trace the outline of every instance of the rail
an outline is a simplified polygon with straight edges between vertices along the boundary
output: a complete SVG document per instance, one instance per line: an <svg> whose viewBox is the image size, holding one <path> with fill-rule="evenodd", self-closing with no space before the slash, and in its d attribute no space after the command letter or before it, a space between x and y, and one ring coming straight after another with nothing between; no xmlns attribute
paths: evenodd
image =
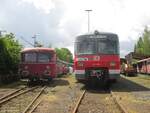
<svg viewBox="0 0 150 113"><path fill-rule="evenodd" d="M85 94L86 90L84 90L77 103L72 113L77 113L77 111L82 100Z"/></svg>
<svg viewBox="0 0 150 113"><path fill-rule="evenodd" d="M112 90L110 91L112 98L113 96L113 99L116 104L121 111L123 113L129 113L122 105L118 100Z"/></svg>
<svg viewBox="0 0 150 113"><path fill-rule="evenodd" d="M26 87L22 88L21 88L12 92L8 93L8 94L3 96L3 97L0 98L0 101L16 93L24 89Z"/></svg>
<svg viewBox="0 0 150 113"><path fill-rule="evenodd" d="M17 93L17 92L19 92L18 90L17 92L14 93L11 93L11 94L7 95L5 97L3 97L3 99L1 99L1 101L0 101L0 105L4 104L6 102L16 97L20 96L21 95L30 91L33 90L39 87L34 87L30 89L27 89L28 90L22 91L23 92ZM21 91L22 89L19 90ZM17 93L16 95L15 93Z"/></svg>
<svg viewBox="0 0 150 113"><path fill-rule="evenodd" d="M25 109L22 113L27 113L29 109L38 98L42 93L46 87L45 85L42 89L32 101ZM34 108L34 109L29 112L31 113L37 108ZM39 103L35 106L37 107L40 103Z"/></svg>
<svg viewBox="0 0 150 113"><path fill-rule="evenodd" d="M118 100L113 92L110 90L110 94L112 97L114 102L117 106L118 108L121 112L122 113L129 113L122 105ZM85 94L86 90L84 90L80 97L75 106L75 108L74 108L72 113L77 113L78 109Z"/></svg>

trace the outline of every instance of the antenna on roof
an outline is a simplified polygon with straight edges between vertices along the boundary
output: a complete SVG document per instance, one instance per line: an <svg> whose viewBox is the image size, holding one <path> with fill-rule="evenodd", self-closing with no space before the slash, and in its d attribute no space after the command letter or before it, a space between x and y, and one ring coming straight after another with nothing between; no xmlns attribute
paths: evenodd
<svg viewBox="0 0 150 113"><path fill-rule="evenodd" d="M95 30L94 33L95 35L99 35L101 33L97 30Z"/></svg>

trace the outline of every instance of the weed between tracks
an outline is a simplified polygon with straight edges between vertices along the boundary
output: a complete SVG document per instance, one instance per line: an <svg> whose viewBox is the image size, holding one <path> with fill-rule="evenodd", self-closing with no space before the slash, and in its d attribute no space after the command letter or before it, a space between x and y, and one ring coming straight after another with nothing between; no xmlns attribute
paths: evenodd
<svg viewBox="0 0 150 113"><path fill-rule="evenodd" d="M100 90L100 89L98 90L87 90L79 108L77 113L121 113L121 112L118 107L115 103L109 92L109 91Z"/></svg>

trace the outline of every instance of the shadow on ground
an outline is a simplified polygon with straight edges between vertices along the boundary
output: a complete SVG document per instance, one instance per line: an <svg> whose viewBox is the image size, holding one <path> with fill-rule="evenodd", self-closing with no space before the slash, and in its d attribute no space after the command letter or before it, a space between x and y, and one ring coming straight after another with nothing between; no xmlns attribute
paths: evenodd
<svg viewBox="0 0 150 113"><path fill-rule="evenodd" d="M118 80L115 84L112 84L111 88L113 91L120 92L126 92L141 91L150 91L150 89L141 85L134 82L126 79L122 77L119 79Z"/></svg>
<svg viewBox="0 0 150 113"><path fill-rule="evenodd" d="M9 88L14 89L15 89L19 86L26 86L28 82L26 81L28 80L20 80L10 83L6 84L2 84L0 85L0 89L4 89L2 88L8 89L6 88L11 89Z"/></svg>
<svg viewBox="0 0 150 113"><path fill-rule="evenodd" d="M93 87L92 85L92 87L88 84L82 83L84 84L82 88L81 89L81 90L85 90L92 93L104 93L102 92L106 93L110 93L110 90L112 90L116 92L133 92L137 91L135 92L140 91L150 91L150 88L145 87L132 81L126 79L122 77L115 83L113 83L109 84L109 88L108 86L104 86L98 85Z"/></svg>
<svg viewBox="0 0 150 113"><path fill-rule="evenodd" d="M54 79L51 81L44 80L46 81L43 80L39 81L29 82L28 85L29 87L36 86L42 86L47 85L45 86L49 87L62 86L69 85L69 82L66 80L64 80L60 78L56 78Z"/></svg>
<svg viewBox="0 0 150 113"><path fill-rule="evenodd" d="M92 84L85 82L81 84L83 84L83 87L82 85L81 90L86 90L86 92L95 93L110 93L110 84L106 86L105 86L101 84L97 84L99 83L94 84L94 87L93 85L93 84Z"/></svg>
<svg viewBox="0 0 150 113"><path fill-rule="evenodd" d="M62 86L69 85L69 84L68 80L66 80L59 78L57 78L53 80L53 84L57 86Z"/></svg>

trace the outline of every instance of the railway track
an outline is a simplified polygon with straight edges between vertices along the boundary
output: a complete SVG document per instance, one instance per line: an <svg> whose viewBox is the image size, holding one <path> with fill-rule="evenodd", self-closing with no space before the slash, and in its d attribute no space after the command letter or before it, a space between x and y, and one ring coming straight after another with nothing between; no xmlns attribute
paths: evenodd
<svg viewBox="0 0 150 113"><path fill-rule="evenodd" d="M108 95L105 97L105 96L102 96L102 98L99 99L99 100L99 101L104 100L105 100L105 99L102 99L103 97L107 98L106 99L107 102L108 101L112 101L110 105L112 106L112 102L114 105L113 104L114 108L109 108L112 109L112 110L117 108L119 110L113 111L108 111L109 107L109 104L106 102L107 108L104 103L105 103L105 101L101 102L99 103L101 104L96 103L94 104L93 105L91 100L90 103L88 100L88 96L85 96L89 94L88 93L90 94L91 93L86 90L84 90L80 97L75 106L75 108L74 108L72 113L102 113L100 112L105 113L128 113L121 104L118 100L115 95L112 91L109 91L109 94L104 92L102 92L99 94L98 94L97 93L97 97L99 97L98 95ZM98 98L94 98L97 100L93 100L93 101L97 101L98 100ZM101 107L96 105L98 104L98 105L102 105L102 107L100 108ZM92 105L93 107L90 108L89 106ZM92 96L96 96L95 94ZM90 95L89 97L91 98ZM88 105L89 103L90 105ZM87 104L88 106L86 106ZM110 97L110 100L109 99Z"/></svg>
<svg viewBox="0 0 150 113"><path fill-rule="evenodd" d="M43 92L46 87L45 85L41 90L31 102L22 113L33 113L34 111L41 102L43 100L40 100L34 107L33 105L34 103ZM30 108L33 106L33 108L31 110ZM29 112L29 110L30 110L30 111Z"/></svg>
<svg viewBox="0 0 150 113"><path fill-rule="evenodd" d="M17 97L28 92L33 90L37 88L38 87L34 87L29 89L23 90L26 88L21 88L9 94L4 96L1 98L0 99L0 105L1 105L7 102L12 99Z"/></svg>
<svg viewBox="0 0 150 113"><path fill-rule="evenodd" d="M1 98L0 99L0 112L3 113L4 111L4 113L8 112L6 113L12 113L10 112L14 113L15 110L15 113L32 113L41 102L42 101L39 101L35 104L37 105L34 105L35 103L43 92L46 87L46 86L41 87L43 88L39 87L25 88L21 88L13 92L10 92L12 93L6 95ZM29 101L26 106L28 107L24 107L24 104L23 106L20 105L22 104L27 102L26 99L27 98L30 96L30 100L30 102L28 98L28 101ZM20 104L19 106L23 107L21 108L23 109L18 110L18 108L14 106L17 105L15 106L19 105L15 103L19 103ZM10 110L8 109L12 107L14 109L10 109ZM36 90L38 91L35 91Z"/></svg>
<svg viewBox="0 0 150 113"><path fill-rule="evenodd" d="M45 85L41 90L32 101L25 109L22 113L33 113L36 109L42 102L44 100L40 99L38 100L40 101L37 101L38 98L44 91L47 87ZM50 89L53 90L54 86L53 88ZM35 103L36 100L37 102Z"/></svg>
<svg viewBox="0 0 150 113"><path fill-rule="evenodd" d="M83 98L86 91L87 90L84 90L79 99L75 106L75 107L72 113L77 113L79 106Z"/></svg>
<svg viewBox="0 0 150 113"><path fill-rule="evenodd" d="M110 92L112 97L113 97L114 102L116 103L118 107L121 111L123 113L128 113L128 112L122 105L116 97L113 91L111 90Z"/></svg>
<svg viewBox="0 0 150 113"><path fill-rule="evenodd" d="M9 93L1 97L0 100L1 101L6 98L20 91L21 90L22 90L26 87L22 88L19 88L19 89Z"/></svg>

